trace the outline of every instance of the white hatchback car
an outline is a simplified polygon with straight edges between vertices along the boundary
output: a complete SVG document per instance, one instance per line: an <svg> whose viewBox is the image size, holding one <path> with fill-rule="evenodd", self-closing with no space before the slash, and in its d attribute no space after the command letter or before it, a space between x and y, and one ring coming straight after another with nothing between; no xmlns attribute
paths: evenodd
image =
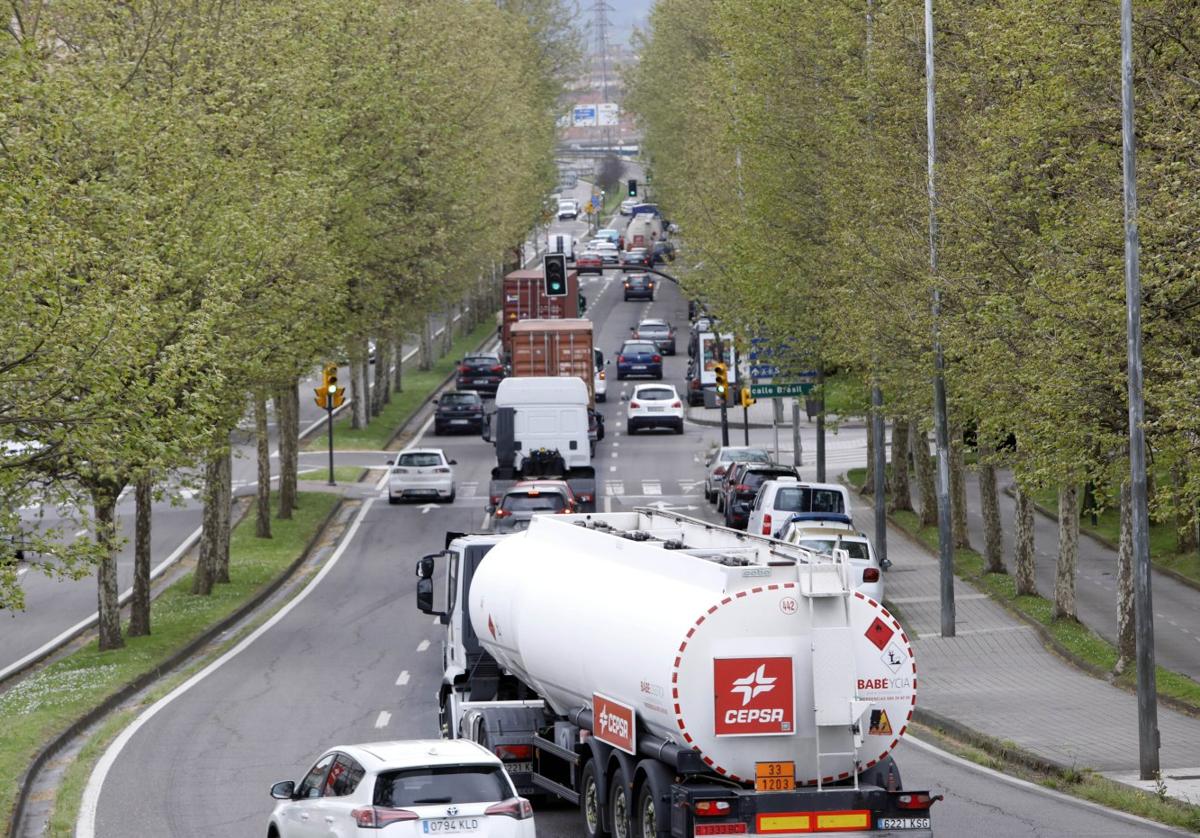
<svg viewBox="0 0 1200 838"><path fill-rule="evenodd" d="M627 432L631 435L642 429L656 427L667 427L673 429L676 434L682 434L684 429L684 412L683 403L673 385L656 383L637 385L627 400L626 419Z"/></svg>
<svg viewBox="0 0 1200 838"><path fill-rule="evenodd" d="M386 828L385 834L393 837L466 833L475 836L506 838L536 838L532 805L518 795L499 758L472 741L440 739L373 743L333 748L322 755L298 784L292 780L275 783L270 795L279 801L270 817L267 838L305 838L318 835L344 838Z"/></svg>
<svg viewBox="0 0 1200 838"><path fill-rule="evenodd" d="M394 461L389 460L388 464L391 468L388 477L388 503L398 503L403 500L424 498L452 502L456 494L454 476L451 466L456 465L456 461L447 458L442 449L408 449L399 453Z"/></svg>
<svg viewBox="0 0 1200 838"><path fill-rule="evenodd" d="M850 497L846 487L836 484L801 482L796 479L784 477L764 482L759 489L751 508L747 525L747 532L769 536L777 536L793 514L802 513L837 513L850 514Z"/></svg>
<svg viewBox="0 0 1200 838"><path fill-rule="evenodd" d="M607 371L604 369L606 364L603 351L598 349L594 349L594 392L596 402L606 402L607 398Z"/></svg>

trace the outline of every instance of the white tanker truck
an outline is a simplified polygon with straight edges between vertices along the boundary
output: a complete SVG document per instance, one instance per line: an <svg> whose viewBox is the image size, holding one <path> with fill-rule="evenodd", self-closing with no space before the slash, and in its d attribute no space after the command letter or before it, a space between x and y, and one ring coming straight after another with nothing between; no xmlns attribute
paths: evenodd
<svg viewBox="0 0 1200 838"><path fill-rule="evenodd" d="M714 835L931 835L931 793L904 789L891 752L904 734L915 704L917 671L909 641L897 620L882 605L854 590L847 556L822 557L800 548L668 512L640 509L632 512L536 516L527 531L507 536L447 534L447 551L418 560L418 606L447 625L440 703L443 736L471 738L500 755L522 794L554 795L579 806L588 835L622 838L689 838ZM445 561L444 611L434 609L435 568Z"/></svg>

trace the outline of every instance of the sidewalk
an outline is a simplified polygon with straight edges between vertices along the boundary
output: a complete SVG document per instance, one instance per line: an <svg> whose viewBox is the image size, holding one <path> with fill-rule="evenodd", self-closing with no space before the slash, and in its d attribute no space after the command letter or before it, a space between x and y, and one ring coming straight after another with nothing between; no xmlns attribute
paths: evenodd
<svg viewBox="0 0 1200 838"><path fill-rule="evenodd" d="M917 711L929 711L994 739L1013 742L1023 750L1063 767L1091 768L1123 779L1136 778L1138 765L1137 697L1085 674L1054 656L1041 645L1036 631L960 578L955 578L956 638L940 638L939 571L937 558L898 529L888 525L888 554L894 565L886 575L886 603L894 606L906 628L912 633L919 678ZM1168 793L1200 804L1200 771L1200 721L1160 706L1158 720L1161 742L1160 761ZM859 522L870 519L870 508L853 495Z"/></svg>

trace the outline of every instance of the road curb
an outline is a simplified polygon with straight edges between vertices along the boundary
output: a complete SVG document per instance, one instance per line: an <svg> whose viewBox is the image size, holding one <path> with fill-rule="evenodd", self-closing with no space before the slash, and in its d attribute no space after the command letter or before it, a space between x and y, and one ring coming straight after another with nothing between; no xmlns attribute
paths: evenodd
<svg viewBox="0 0 1200 838"><path fill-rule="evenodd" d="M34 781L49 760L86 729L108 715L121 704L165 675L180 667L212 640L244 619L276 592L306 561L314 547L346 502L344 498L336 503L295 560L282 572L233 612L195 638L157 667L137 677L73 722L39 751L18 781L18 791L8 826L8 834L16 836L22 824ZM252 505L248 504L242 518L248 513Z"/></svg>
<svg viewBox="0 0 1200 838"><path fill-rule="evenodd" d="M866 421L860 417L850 417L846 421L834 424L827 422L826 431L832 431L842 429L862 429L867 427ZM721 427L720 419L697 418L693 415L692 410L710 410L696 406L690 406L687 411L686 417L689 422L699 425L713 427ZM752 429L773 429L776 425L751 421L748 426ZM730 416L729 423L730 429L743 427L744 423L739 419ZM781 431L785 429L790 430L793 424L789 421L779 423L778 427ZM727 409L735 410L738 405L732 405Z"/></svg>
<svg viewBox="0 0 1200 838"><path fill-rule="evenodd" d="M1017 746L980 732L937 712L918 707L913 710L913 720L920 724L955 738L1011 763L1015 763L1031 770L1063 776L1069 773L1073 767L1036 755Z"/></svg>
<svg viewBox="0 0 1200 838"><path fill-rule="evenodd" d="M1157 565L1151 561L1152 569L1194 590L1200 591L1200 583L1174 570ZM1081 526L1080 533L1107 548L1119 552L1119 545L1105 537L1088 531ZM1057 522L1057 513L1034 501L1032 505L1037 512L1052 521ZM1015 499L1015 488L1010 484L1004 488L1005 494Z"/></svg>

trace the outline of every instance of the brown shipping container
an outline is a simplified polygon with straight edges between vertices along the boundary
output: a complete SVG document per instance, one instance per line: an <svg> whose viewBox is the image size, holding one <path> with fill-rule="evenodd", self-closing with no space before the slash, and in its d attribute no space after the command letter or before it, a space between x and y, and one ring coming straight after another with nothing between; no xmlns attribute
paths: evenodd
<svg viewBox="0 0 1200 838"><path fill-rule="evenodd" d="M560 297L547 297L544 292L544 278L542 269L520 270L505 275L503 289L503 315L501 339L505 356L511 358L512 347L510 333L513 324L527 320L548 320L579 317L578 302L579 287L577 270L569 269L567 277L567 294Z"/></svg>
<svg viewBox="0 0 1200 838"><path fill-rule="evenodd" d="M532 320L516 322L511 328L513 377L557 377L576 376L585 381L589 395L589 405L594 407L594 382L593 323L586 319L559 319L555 320Z"/></svg>

